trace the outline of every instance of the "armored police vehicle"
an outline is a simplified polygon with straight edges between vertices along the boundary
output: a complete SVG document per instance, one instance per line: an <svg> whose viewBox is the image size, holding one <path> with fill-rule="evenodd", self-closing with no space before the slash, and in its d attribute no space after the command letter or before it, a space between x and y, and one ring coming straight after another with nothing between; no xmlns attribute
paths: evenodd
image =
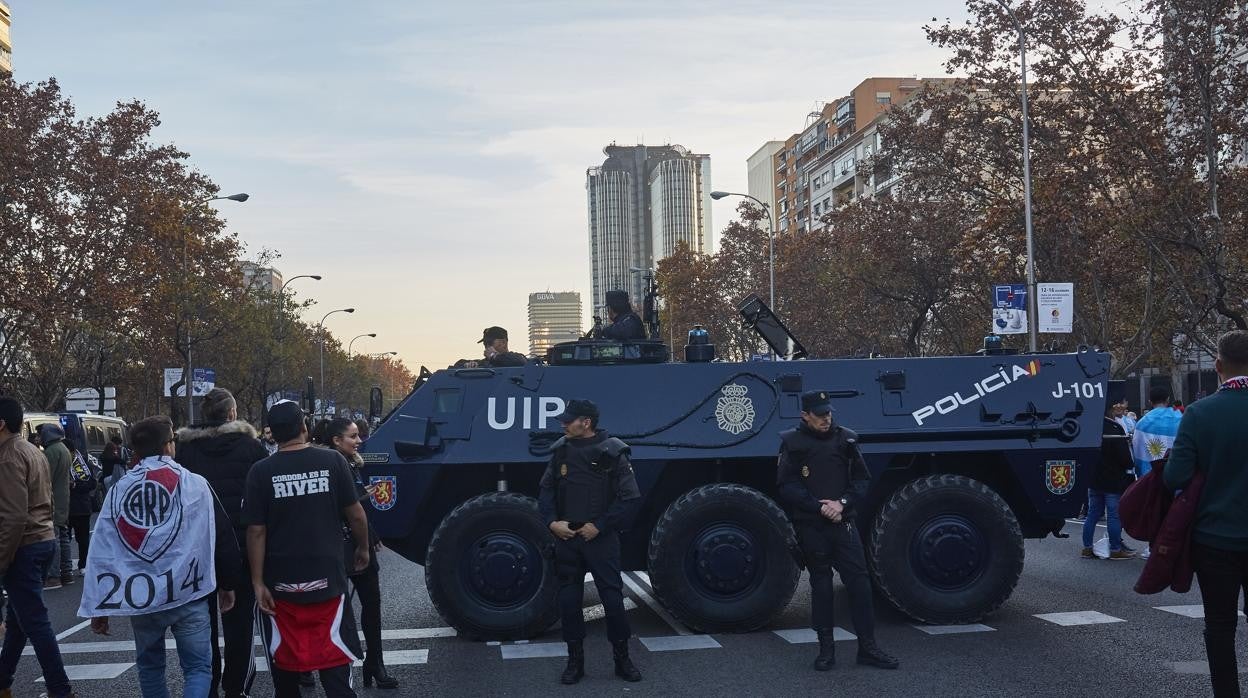
<svg viewBox="0 0 1248 698"><path fill-rule="evenodd" d="M424 566L429 595L445 620L470 638L530 638L556 621L556 580L549 554L552 538L539 515L535 498L552 442L562 433L557 418L570 398L590 398L601 408L601 427L628 442L643 501L637 521L622 537L623 569L648 572L655 596L674 618L699 632L751 631L765 625L790 601L801 573L792 528L775 499L779 433L798 424L803 391L826 390L833 400L835 421L854 430L873 478L866 504L858 515L874 580L891 603L918 621L947 624L975 622L1007 601L1023 569L1024 540L1059 533L1065 518L1076 515L1099 457L1109 356L1099 352L1021 355L998 353L954 357L718 362L695 333L684 364L667 362L667 348L658 342L577 341L552 348L547 363L515 368L424 371L416 388L368 440L363 456L376 493L364 504L376 529L391 549ZM741 311L784 360L806 354L761 301L752 297Z"/></svg>

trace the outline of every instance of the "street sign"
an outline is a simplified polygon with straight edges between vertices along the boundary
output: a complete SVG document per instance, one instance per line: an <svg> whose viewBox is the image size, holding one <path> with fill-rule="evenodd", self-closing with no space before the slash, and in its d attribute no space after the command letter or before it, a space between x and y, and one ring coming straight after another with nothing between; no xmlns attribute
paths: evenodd
<svg viewBox="0 0 1248 698"><path fill-rule="evenodd" d="M1028 331L1027 292L1024 284L998 284L993 287L993 303L992 332L998 334L1026 334Z"/></svg>
<svg viewBox="0 0 1248 698"><path fill-rule="evenodd" d="M66 391L65 404L66 411L75 412L100 412L99 391L93 388L71 388ZM105 387L104 392L105 399L102 413L109 416L116 416L116 387Z"/></svg>
<svg viewBox="0 0 1248 698"><path fill-rule="evenodd" d="M195 368L193 378L193 396L201 398L215 387L215 369L209 368ZM182 377L182 368L164 368L164 379L162 397L168 397L172 386L180 381ZM178 397L186 397L185 386L179 386L177 394Z"/></svg>
<svg viewBox="0 0 1248 698"><path fill-rule="evenodd" d="M1040 283L1037 290L1038 320L1037 331L1043 333L1073 333L1073 283Z"/></svg>

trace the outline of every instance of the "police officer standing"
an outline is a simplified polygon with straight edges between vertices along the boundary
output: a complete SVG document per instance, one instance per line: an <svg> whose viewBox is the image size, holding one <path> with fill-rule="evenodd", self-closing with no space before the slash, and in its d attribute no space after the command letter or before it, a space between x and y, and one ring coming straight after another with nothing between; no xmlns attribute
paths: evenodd
<svg viewBox="0 0 1248 698"><path fill-rule="evenodd" d="M875 642L872 588L868 575L862 543L853 521L857 506L865 495L870 476L857 445L857 436L853 431L833 424L829 398L827 392L808 392L801 396L801 423L797 428L782 432L778 468L779 496L791 514L810 576L812 628L817 632L820 650L814 664L815 670L826 671L834 667L833 568L839 573L848 590L854 630L858 637L857 663L887 669L897 669L900 662L881 650Z"/></svg>
<svg viewBox="0 0 1248 698"><path fill-rule="evenodd" d="M640 494L629 459L629 446L598 428L599 409L589 400L570 400L560 418L566 435L553 444L551 461L541 480L539 508L555 539L555 562L559 583L558 598L564 639L568 649L568 661L560 682L575 685L584 675L584 648L583 592L585 571L591 572L604 608L610 641L613 648L616 675L629 682L641 681L641 675L629 658L628 644L631 634L623 603L619 531L627 527L635 516Z"/></svg>

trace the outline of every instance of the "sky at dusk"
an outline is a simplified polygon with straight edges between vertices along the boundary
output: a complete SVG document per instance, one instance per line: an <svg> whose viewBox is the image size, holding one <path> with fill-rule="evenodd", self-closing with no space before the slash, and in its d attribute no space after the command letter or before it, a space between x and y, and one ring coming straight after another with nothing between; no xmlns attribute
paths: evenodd
<svg viewBox="0 0 1248 698"><path fill-rule="evenodd" d="M511 331L511 349L527 353L527 294L536 291L579 291L590 316L585 169L601 163L603 145L678 143L711 156L713 189L746 191L746 158L767 140L782 140L803 127L806 114L872 76L943 76L942 52L927 44L921 27L935 17L964 17L960 0L857 2L709 2L655 1L485 2L254 0L209 2L11 0L14 77L23 83L55 76L83 116L104 114L119 100L140 99L163 116L157 139L176 144L227 193L248 192L251 201L219 208L252 255L267 247L281 252L277 266L284 275L322 274L324 281L298 280L288 288L318 304L304 315L313 324L327 311L354 305L355 315L337 314L326 325L340 339L375 331L379 337L356 341L356 352L397 351L409 367L443 368L458 358L478 355L481 328L498 324ZM715 203L712 224L719 231L735 216L734 200Z"/></svg>

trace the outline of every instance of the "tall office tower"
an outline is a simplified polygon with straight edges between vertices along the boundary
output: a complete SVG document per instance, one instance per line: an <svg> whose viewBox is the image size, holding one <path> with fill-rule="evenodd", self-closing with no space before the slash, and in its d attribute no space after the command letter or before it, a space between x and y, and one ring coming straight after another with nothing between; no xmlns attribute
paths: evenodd
<svg viewBox="0 0 1248 698"><path fill-rule="evenodd" d="M545 357L547 349L557 343L576 340L582 335L582 307L579 292L538 292L529 294L528 307L530 356L534 358Z"/></svg>
<svg viewBox="0 0 1248 698"><path fill-rule="evenodd" d="M686 242L695 253L713 252L710 195L710 155L694 154L680 145L646 146L619 146L612 144L603 149L606 159L602 165L587 170L587 193L592 283L591 308L596 312L604 304L606 291L621 289L628 291L634 305L640 306L644 290L643 273L634 273L632 269L653 269L661 259L671 254L679 243Z"/></svg>

